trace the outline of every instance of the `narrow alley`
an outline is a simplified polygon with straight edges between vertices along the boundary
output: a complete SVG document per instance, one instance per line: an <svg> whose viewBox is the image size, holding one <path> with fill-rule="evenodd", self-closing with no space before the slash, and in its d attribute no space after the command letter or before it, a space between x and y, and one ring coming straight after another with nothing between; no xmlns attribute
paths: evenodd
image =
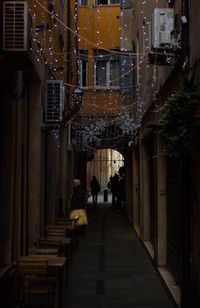
<svg viewBox="0 0 200 308"><path fill-rule="evenodd" d="M139 308L169 308L176 307L170 300L164 287L143 245L134 231L131 227L123 210L119 212L113 210L110 203L99 203L97 207L90 206L88 210L89 216L89 224L87 228L86 234L80 237L80 244L73 256L73 262L69 265L68 282L64 294L64 308L128 308L132 307Z"/></svg>
<svg viewBox="0 0 200 308"><path fill-rule="evenodd" d="M55 308L200 308L200 88L200 0L0 0L0 211L0 308L37 308Z"/></svg>

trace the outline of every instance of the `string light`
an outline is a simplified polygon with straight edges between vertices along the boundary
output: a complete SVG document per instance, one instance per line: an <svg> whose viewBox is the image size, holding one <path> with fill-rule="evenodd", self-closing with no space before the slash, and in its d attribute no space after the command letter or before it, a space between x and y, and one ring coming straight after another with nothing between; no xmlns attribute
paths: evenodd
<svg viewBox="0 0 200 308"><path fill-rule="evenodd" d="M56 16L54 16L57 21L63 25L63 27L71 32L75 35L79 37L81 40L86 41L90 44L98 49L99 49L99 46L93 42L88 40L84 37L79 34L77 34L74 30L67 26L55 15ZM119 51L113 50L108 49L101 46L100 49L108 52L114 54L112 53L120 54L124 54L124 53ZM49 10L44 7L38 0L34 0L35 2L49 14L51 14ZM128 56L132 55L147 55L146 53L142 53L138 54L138 53L129 52L125 54Z"/></svg>
<svg viewBox="0 0 200 308"><path fill-rule="evenodd" d="M124 57L122 64L122 74L116 78L112 80L113 84L124 78L126 76L130 74L135 69L139 68L146 60L147 53L147 49L144 50L144 52L140 53L128 51L126 47L122 47L121 51L112 50L102 47L101 32L102 34L100 19L101 21L101 13L102 12L98 11L98 24L97 35L98 41L95 43L90 41L79 34L79 28L78 24L75 31L66 26L55 14L55 12L51 12L45 8L46 1L43 6L38 0L34 0L37 4L34 4L34 8L37 9L37 5L42 8L43 20L45 15L44 12L51 14L53 29L45 33L42 38L38 33L34 32L34 41L41 47L31 46L31 53L35 48L35 52L39 55L37 55L37 61L42 62L51 70L53 70L52 77L53 77L55 73L58 74L56 71L56 65L64 61L66 67L66 54L57 52L54 49L54 44L53 39L58 28L57 22L63 26L65 30L71 31L78 39L78 43L85 42L85 49L88 45L95 46L96 50L100 49L112 54L122 55L126 57L139 58L136 65L131 64L131 68L129 70L125 69L126 65L126 61ZM105 114L110 111L115 111L115 107L113 107L113 95L112 97L113 88L107 88L108 92L104 91L104 95L105 101L107 105L104 111ZM92 104L94 115L96 114L95 109L98 103L96 102L98 95L94 94L92 98ZM127 106L123 107L122 112L133 107L134 102L130 102L131 96L129 98ZM49 36L49 45L48 50L41 46L45 46L45 35ZM70 87L73 88L79 86L79 83L77 84L64 83L66 87ZM122 93L117 99L118 100L121 96L121 100L125 102L128 96ZM111 43L114 47L111 28L112 24L110 17L110 29ZM95 88L97 89L101 89L105 88L106 84L98 84ZM78 22L78 9L75 9L74 20ZM77 63L79 67L80 61L80 57L77 58L77 52L78 51L74 50L74 54L77 59ZM94 84L85 88L89 90L94 89ZM77 73L79 77L78 80L80 80L80 72L78 67ZM36 15L34 12L34 26L36 22ZM125 21L124 24L125 29L129 28ZM124 42L128 42L128 37L124 37ZM121 18L124 18L124 14L121 10ZM138 88L140 87L140 82L135 87ZM88 59L92 57L91 55L87 55ZM89 104L83 100L84 105ZM147 36L144 40L148 43ZM73 93L69 92L69 94L73 97ZM146 36L145 28L143 35ZM64 71L58 73L62 75ZM107 72L107 77L111 77L108 74ZM100 126L104 127L103 126L102 122ZM140 101L138 96L138 102ZM112 12L110 9L110 14ZM45 20L42 22L45 23ZM130 87L133 89L134 87Z"/></svg>

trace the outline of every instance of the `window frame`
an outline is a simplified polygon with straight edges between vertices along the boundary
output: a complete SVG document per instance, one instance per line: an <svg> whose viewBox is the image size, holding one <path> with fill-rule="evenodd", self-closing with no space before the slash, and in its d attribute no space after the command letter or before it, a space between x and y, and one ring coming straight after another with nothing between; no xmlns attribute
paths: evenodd
<svg viewBox="0 0 200 308"><path fill-rule="evenodd" d="M82 6L87 6L88 4L88 0L79 0L79 5ZM82 3L82 1L86 2L87 3Z"/></svg>
<svg viewBox="0 0 200 308"><path fill-rule="evenodd" d="M100 55L99 53L99 59L100 59L99 61L97 56L97 58L94 62L94 87L96 87L97 88L102 86L103 87L109 89L120 89L120 82L118 79L118 85L112 85L113 81L111 79L112 73L111 75L112 69L111 70L112 62L117 62L118 64L118 68L119 68L118 72L120 75L120 60L118 59L112 59L112 55L110 55L110 57L107 54L106 56L110 58L103 60ZM106 84L98 84L97 81L97 62L99 66L100 63L104 63L104 64L106 68L105 74L106 74L105 78L106 82Z"/></svg>
<svg viewBox="0 0 200 308"><path fill-rule="evenodd" d="M119 2L115 3L112 3L112 0L105 0L108 2L106 4L102 3L104 4L100 3L97 3L102 0L94 0L94 5L100 6L103 5L120 5L120 0L117 1Z"/></svg>

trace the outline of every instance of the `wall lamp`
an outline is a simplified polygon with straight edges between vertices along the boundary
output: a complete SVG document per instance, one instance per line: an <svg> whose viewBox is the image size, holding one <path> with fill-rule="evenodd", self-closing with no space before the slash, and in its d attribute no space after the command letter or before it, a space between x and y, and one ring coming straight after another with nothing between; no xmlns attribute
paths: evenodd
<svg viewBox="0 0 200 308"><path fill-rule="evenodd" d="M83 89L82 89L78 87L79 88L75 88L73 93L73 97L74 103L75 105L79 105L80 106L82 102L83 93L84 93Z"/></svg>

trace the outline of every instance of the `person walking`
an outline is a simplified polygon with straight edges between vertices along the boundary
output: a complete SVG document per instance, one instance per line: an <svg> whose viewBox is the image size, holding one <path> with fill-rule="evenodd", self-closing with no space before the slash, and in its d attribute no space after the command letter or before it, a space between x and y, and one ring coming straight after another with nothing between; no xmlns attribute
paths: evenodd
<svg viewBox="0 0 200 308"><path fill-rule="evenodd" d="M111 176L110 179L111 186L112 198L112 204L113 208L116 208L117 207L117 203L118 189L118 185L119 177L115 172L114 176Z"/></svg>
<svg viewBox="0 0 200 308"><path fill-rule="evenodd" d="M119 179L118 183L118 187L117 202L117 210L122 210L125 205L125 177L123 176L122 175Z"/></svg>
<svg viewBox="0 0 200 308"><path fill-rule="evenodd" d="M93 175L91 182L90 181L91 192L93 204L93 206L97 205L98 197L98 192L100 192L100 185L96 177L94 176Z"/></svg>

